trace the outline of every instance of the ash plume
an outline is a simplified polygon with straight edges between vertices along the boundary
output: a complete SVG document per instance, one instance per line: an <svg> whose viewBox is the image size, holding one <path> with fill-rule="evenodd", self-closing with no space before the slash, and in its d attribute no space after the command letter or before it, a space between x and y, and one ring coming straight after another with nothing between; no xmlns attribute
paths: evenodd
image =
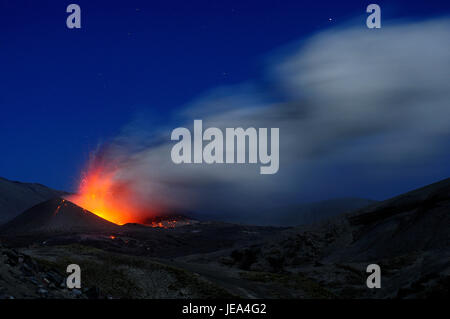
<svg viewBox="0 0 450 319"><path fill-rule="evenodd" d="M371 193L372 188L391 183L399 178L408 178L412 181L419 176L435 176L450 139L450 82L448 78L450 71L450 18L416 22L384 23L381 30L370 30L360 25L329 29L314 35L299 44L292 44L285 53L270 57L264 76L235 86L217 88L194 101L172 116L170 120L156 128L140 124L141 118L125 127L122 134L101 148L101 158L107 167L114 167L114 179L131 186L134 200L144 207L157 207L160 213L176 211L200 211L215 214L230 212L254 218L263 209L286 203L344 196L364 196ZM280 169L276 175L259 175L259 165L215 164L173 164L170 155L171 148L176 143L170 140L171 130L179 126L192 128L193 119L202 119L204 127L280 128ZM387 187L386 195L401 190Z"/></svg>

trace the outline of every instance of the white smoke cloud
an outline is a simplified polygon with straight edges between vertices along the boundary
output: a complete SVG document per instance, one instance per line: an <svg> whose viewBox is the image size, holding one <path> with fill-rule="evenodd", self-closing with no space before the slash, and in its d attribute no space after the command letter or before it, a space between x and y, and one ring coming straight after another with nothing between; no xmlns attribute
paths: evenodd
<svg viewBox="0 0 450 319"><path fill-rule="evenodd" d="M270 84L256 80L239 86L219 88L196 100L174 117L177 123L173 127L149 133L132 125L103 151L106 158L120 168L116 178L129 182L146 205L161 205L169 210L234 211L251 213L263 207L273 206L286 199L303 199L302 194L322 189L325 193L330 182L336 184L337 176L332 169L341 165L377 172L384 170L392 177L392 172L407 166L416 168L433 162L433 158L443 154L450 139L450 40L450 18L422 22L384 23L382 29L370 30L362 26L329 29L313 36L290 54L273 60L267 72L270 76ZM265 176L259 175L259 165L195 164L174 165L171 160L170 151L174 143L170 141L170 130L178 126L191 127L194 119L203 119L203 127L280 127L280 170L278 174ZM150 143L142 137L152 136Z"/></svg>

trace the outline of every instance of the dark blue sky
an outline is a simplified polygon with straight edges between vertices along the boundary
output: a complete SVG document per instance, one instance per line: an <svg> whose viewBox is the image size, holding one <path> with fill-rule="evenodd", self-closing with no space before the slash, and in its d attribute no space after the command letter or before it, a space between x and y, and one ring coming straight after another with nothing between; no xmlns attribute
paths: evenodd
<svg viewBox="0 0 450 319"><path fill-rule="evenodd" d="M360 16L363 22L368 1L213 1L83 1L79 0L63 1L1 0L0 5L0 143L2 155L0 159L0 176L15 180L39 182L55 188L73 190L80 172L92 150L101 142L110 139L140 110L148 110L163 115L184 105L209 89L222 85L243 82L259 74L265 56L275 49L337 23ZM411 17L422 18L450 12L449 1L374 1L382 6L383 19ZM80 4L82 11L82 30L71 30L66 27L66 6L71 3Z"/></svg>

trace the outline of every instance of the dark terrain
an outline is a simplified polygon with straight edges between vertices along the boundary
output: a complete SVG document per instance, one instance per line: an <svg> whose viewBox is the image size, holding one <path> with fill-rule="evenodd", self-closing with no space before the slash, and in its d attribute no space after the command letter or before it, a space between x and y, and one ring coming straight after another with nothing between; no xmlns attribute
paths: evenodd
<svg viewBox="0 0 450 319"><path fill-rule="evenodd" d="M0 224L12 219L27 209L37 204L47 200L65 195L65 192L54 190L40 184L34 183L23 183L15 181L10 181L0 177Z"/></svg>
<svg viewBox="0 0 450 319"><path fill-rule="evenodd" d="M294 227L265 227L193 220L184 220L178 227L156 228L138 224L114 225L61 198L46 199L0 227L0 298L229 298L233 297L254 298L448 298L450 287L450 178L438 183L316 223ZM82 289L70 291L64 287L65 269L71 263L79 264L82 270ZM368 289L366 285L366 266L373 263L380 264L382 273L382 289Z"/></svg>

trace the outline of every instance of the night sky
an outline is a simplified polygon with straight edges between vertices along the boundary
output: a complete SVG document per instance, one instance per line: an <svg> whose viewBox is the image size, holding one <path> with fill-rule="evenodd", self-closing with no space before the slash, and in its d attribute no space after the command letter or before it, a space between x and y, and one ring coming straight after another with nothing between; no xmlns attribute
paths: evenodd
<svg viewBox="0 0 450 319"><path fill-rule="evenodd" d="M57 189L74 190L90 152L99 144L112 138L140 112L152 112L162 118L214 87L244 82L248 79L260 76L265 57L275 50L335 24L344 23L350 19L360 19L363 24L366 17L365 8L371 1L210 1L80 1L47 1L1 0L0 5L0 144L1 148L0 177L27 182L38 182ZM450 13L450 1L376 1L382 8L382 19L421 19ZM66 28L66 6L71 3L80 4L82 12L82 28L78 30ZM396 190L407 189L428 183L439 177L444 178L450 170L416 180L414 185L400 182ZM385 195L384 190L374 191L372 198Z"/></svg>

